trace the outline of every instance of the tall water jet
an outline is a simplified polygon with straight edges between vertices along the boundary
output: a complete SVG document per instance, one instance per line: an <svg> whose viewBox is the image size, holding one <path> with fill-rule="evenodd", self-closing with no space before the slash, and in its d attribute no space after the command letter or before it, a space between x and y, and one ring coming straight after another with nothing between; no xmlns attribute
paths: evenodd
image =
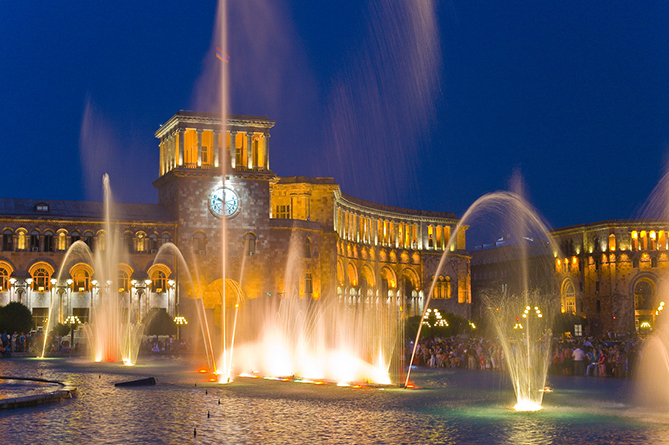
<svg viewBox="0 0 669 445"><path fill-rule="evenodd" d="M483 196L473 203L461 219L454 232L475 222L480 225L491 224L491 230L504 233L517 244L514 249L515 261L519 266L509 273L516 275L517 289L510 291L506 289L489 291L486 304L504 350L517 401L516 410L533 410L540 409L550 356L550 320L558 301L553 294L554 287L551 278L548 282L540 283L530 279L531 272L541 277L552 277L552 258L560 251L549 235L549 229L537 212L520 194L511 192L495 192ZM436 277L441 270L455 240L451 239L440 261ZM433 282L424 308L423 319L427 318L429 306L436 282ZM422 323L418 330L410 364L413 363L421 331ZM538 252L530 253L528 246L538 247ZM410 367L404 387L409 386Z"/></svg>

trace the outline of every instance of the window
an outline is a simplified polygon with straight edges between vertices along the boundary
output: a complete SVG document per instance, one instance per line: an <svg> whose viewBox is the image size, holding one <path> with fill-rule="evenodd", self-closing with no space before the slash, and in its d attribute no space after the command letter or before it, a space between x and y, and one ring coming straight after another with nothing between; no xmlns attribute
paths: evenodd
<svg viewBox="0 0 669 445"><path fill-rule="evenodd" d="M94 251L95 246L94 243L94 237L92 233L88 232L86 234L85 232L83 239L84 243L88 246L91 251Z"/></svg>
<svg viewBox="0 0 669 445"><path fill-rule="evenodd" d="M75 266L72 271L71 274L73 281L71 287L73 292L88 292L90 289L90 283L91 273L87 269L82 266Z"/></svg>
<svg viewBox="0 0 669 445"><path fill-rule="evenodd" d="M310 238L308 236L305 241L305 258L311 258L312 256L312 243Z"/></svg>
<svg viewBox="0 0 669 445"><path fill-rule="evenodd" d="M307 294L309 294L313 293L313 290L312 277L311 273L307 273L306 275L305 282L305 290Z"/></svg>
<svg viewBox="0 0 669 445"><path fill-rule="evenodd" d="M167 279L166 274L162 271L157 271L152 274L151 279L152 283L151 284L151 291L159 293L164 292L166 289Z"/></svg>
<svg viewBox="0 0 669 445"><path fill-rule="evenodd" d="M35 269L32 273L32 290L40 292L50 291L50 274L48 270L42 267Z"/></svg>
<svg viewBox="0 0 669 445"><path fill-rule="evenodd" d="M651 266L652 268L656 268L658 265L658 261L657 257L652 257L651 260Z"/></svg>
<svg viewBox="0 0 669 445"><path fill-rule="evenodd" d="M248 233L243 236L245 246L245 250L247 254L247 255L251 256L252 255L256 255L256 250L257 238L255 234L251 233Z"/></svg>
<svg viewBox="0 0 669 445"><path fill-rule="evenodd" d="M634 290L634 298L635 310L651 310L653 305L653 287L648 281L642 280L635 285Z"/></svg>
<svg viewBox="0 0 669 445"><path fill-rule="evenodd" d="M279 205L277 206L276 207L276 218L279 219L289 219L290 217L290 205Z"/></svg>
<svg viewBox="0 0 669 445"><path fill-rule="evenodd" d="M204 145L203 144L201 151L201 160L202 164L208 164L210 163L209 159L209 155L208 147Z"/></svg>
<svg viewBox="0 0 669 445"><path fill-rule="evenodd" d="M54 239L53 232L49 231L46 231L44 235L44 249L42 249L46 252L53 252L54 250Z"/></svg>
<svg viewBox="0 0 669 445"><path fill-rule="evenodd" d="M206 247L207 241L205 233L198 231L193 236L193 249L195 254L204 255L206 254Z"/></svg>
<svg viewBox="0 0 669 445"><path fill-rule="evenodd" d="M24 229L21 229L17 230L17 250L21 251L26 250L27 246L27 231Z"/></svg>
<svg viewBox="0 0 669 445"><path fill-rule="evenodd" d="M2 267L0 267L0 292L6 291L8 288L8 281L10 273L9 272L6 268Z"/></svg>
<svg viewBox="0 0 669 445"><path fill-rule="evenodd" d="M35 211L40 212L48 212L49 210L49 205L45 203L39 203L35 205Z"/></svg>
<svg viewBox="0 0 669 445"><path fill-rule="evenodd" d="M563 304L564 312L569 313L575 313L575 292L573 283L570 281L565 284L563 291Z"/></svg>
<svg viewBox="0 0 669 445"><path fill-rule="evenodd" d="M148 237L149 249L150 253L156 253L158 249L158 239L157 235L154 233Z"/></svg>
<svg viewBox="0 0 669 445"><path fill-rule="evenodd" d="M600 300L596 300L596 312L601 312L601 302Z"/></svg>
<svg viewBox="0 0 669 445"><path fill-rule="evenodd" d="M429 227L428 225L428 247L429 249L433 249L434 247L434 228L431 224Z"/></svg>
<svg viewBox="0 0 669 445"><path fill-rule="evenodd" d="M133 239L132 234L130 233L125 233L124 236L124 246L126 253L132 253L134 252Z"/></svg>
<svg viewBox="0 0 669 445"><path fill-rule="evenodd" d="M106 235L104 231L101 231L98 233L96 246L98 250L103 251L106 249Z"/></svg>
<svg viewBox="0 0 669 445"><path fill-rule="evenodd" d="M170 235L168 234L163 234L161 240L162 238L162 245L164 245L170 242Z"/></svg>
<svg viewBox="0 0 669 445"><path fill-rule="evenodd" d="M59 251L63 251L67 249L67 237L66 233L63 231L58 234L58 249Z"/></svg>
<svg viewBox="0 0 669 445"><path fill-rule="evenodd" d="M119 293L127 292L129 289L129 277L127 272L123 270L120 270L118 274L117 282L118 290Z"/></svg>
<svg viewBox="0 0 669 445"><path fill-rule="evenodd" d="M71 234L71 243L69 244L74 244L75 242L80 240L81 238L80 233L77 231L76 231Z"/></svg>
<svg viewBox="0 0 669 445"><path fill-rule="evenodd" d="M89 320L89 312L90 312L89 308L72 308L72 314L77 317L82 324L87 323Z"/></svg>
<svg viewBox="0 0 669 445"><path fill-rule="evenodd" d="M141 253L146 251L145 239L146 235L144 232L138 232L137 235L137 249L136 247L137 252Z"/></svg>
<svg viewBox="0 0 669 445"><path fill-rule="evenodd" d="M30 245L30 251L36 252L39 251L40 243L40 236L38 231L37 230L33 230L30 235L29 243Z"/></svg>
<svg viewBox="0 0 669 445"><path fill-rule="evenodd" d="M12 231L9 229L7 229L3 231L3 236L2 243L3 251L14 251L13 235Z"/></svg>

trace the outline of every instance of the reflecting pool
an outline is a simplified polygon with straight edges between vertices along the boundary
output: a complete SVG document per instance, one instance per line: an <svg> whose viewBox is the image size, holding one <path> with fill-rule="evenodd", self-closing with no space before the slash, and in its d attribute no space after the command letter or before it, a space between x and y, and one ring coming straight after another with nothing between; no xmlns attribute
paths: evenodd
<svg viewBox="0 0 669 445"><path fill-rule="evenodd" d="M515 403L514 391L506 374L486 371L447 370L416 370L412 380L421 389L407 390L392 388L359 388L239 378L227 385L206 382L208 376L198 373L188 362L169 357L146 360L132 368L106 363L99 364L69 359L53 359L42 361L31 359L0 360L0 374L57 380L78 387L78 397L60 403L40 407L0 412L0 436L9 443L360 443L526 443L530 444L605 443L655 444L669 442L669 413L655 413L633 407L632 382L622 380L548 376L554 392L545 394L543 411L521 414L510 409ZM159 385L139 388L115 388L113 383L155 375Z"/></svg>

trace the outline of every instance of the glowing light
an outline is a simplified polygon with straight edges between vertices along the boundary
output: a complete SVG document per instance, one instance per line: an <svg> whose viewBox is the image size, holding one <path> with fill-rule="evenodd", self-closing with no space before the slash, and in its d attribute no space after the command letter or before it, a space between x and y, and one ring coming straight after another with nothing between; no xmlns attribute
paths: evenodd
<svg viewBox="0 0 669 445"><path fill-rule="evenodd" d="M640 327L643 328L650 328L651 326L649 322L645 321L642 323L641 323Z"/></svg>
<svg viewBox="0 0 669 445"><path fill-rule="evenodd" d="M207 373L208 371L208 370L204 368L201 368L197 371L200 373Z"/></svg>
<svg viewBox="0 0 669 445"><path fill-rule="evenodd" d="M529 401L520 401L514 406L514 410L522 412L533 412L538 411L542 409L542 405Z"/></svg>

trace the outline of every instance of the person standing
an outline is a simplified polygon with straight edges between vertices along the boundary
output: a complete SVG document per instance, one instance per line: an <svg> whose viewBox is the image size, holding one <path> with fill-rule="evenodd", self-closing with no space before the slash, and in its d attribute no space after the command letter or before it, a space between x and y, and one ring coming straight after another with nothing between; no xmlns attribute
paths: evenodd
<svg viewBox="0 0 669 445"><path fill-rule="evenodd" d="M572 357L573 357L573 361L574 375L579 376L583 375L584 368L583 363L585 356L584 352L579 345L577 348L573 350Z"/></svg>

